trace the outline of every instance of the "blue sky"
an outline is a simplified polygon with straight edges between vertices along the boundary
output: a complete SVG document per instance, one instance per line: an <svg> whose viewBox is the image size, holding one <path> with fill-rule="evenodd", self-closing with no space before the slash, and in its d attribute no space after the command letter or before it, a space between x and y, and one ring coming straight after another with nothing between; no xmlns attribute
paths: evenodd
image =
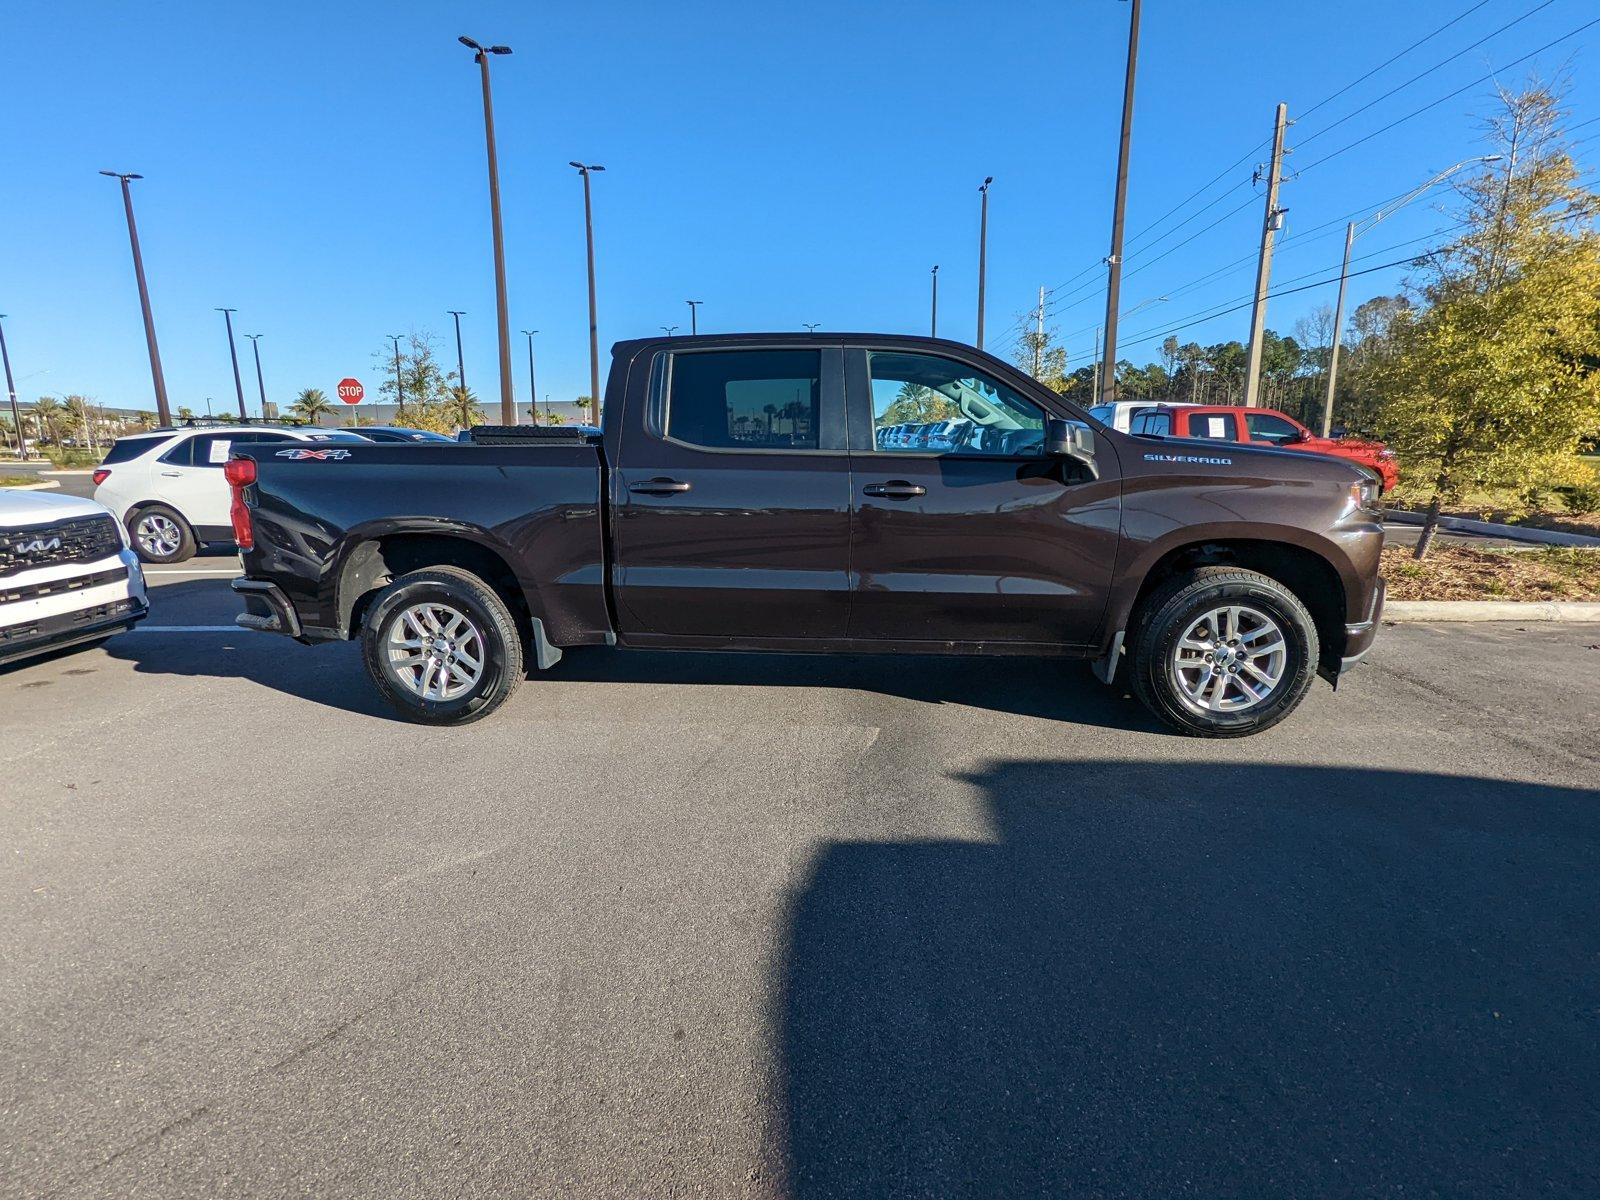
<svg viewBox="0 0 1600 1200"><path fill-rule="evenodd" d="M81 391L110 406L154 407L119 194L99 168L141 172L134 197L172 403L229 408L234 390L219 305L237 307L236 330L260 334L269 398L286 404L297 390L354 375L375 388L385 333L430 329L451 357L450 308L464 309L468 381L486 402L497 395L494 302L478 75L459 33L515 48L494 64L513 329L538 328L540 392L562 401L587 390L586 303L578 158L608 167L595 181L601 344L689 322L685 298L703 299L701 331L787 329L926 330L929 267L941 264L941 334L970 341L975 327L977 184L991 173L989 349L1045 287L1073 367L1087 362L1103 303L1096 263L1106 254L1128 6L1116 0L871 3L307 4L9 2L0 21L0 74L7 98L0 154L0 299L21 397ZM1281 99L1293 118L1454 16L1456 25L1292 126L1288 222L1274 285L1337 271L1345 215L1398 194L1479 148L1478 117L1491 106L1484 83L1320 165L1316 160L1595 19L1594 0L1345 0L1333 5L1146 0L1131 182L1125 308L1172 293L1123 321L1126 357L1152 359L1167 328L1204 343L1245 336L1245 311L1179 329L1189 317L1249 294L1261 207L1249 182ZM1600 117L1600 24L1504 72L1514 84L1534 66L1571 71L1573 122ZM1358 255L1421 237L1447 221L1423 200L1364 237ZM1333 293L1332 286L1276 300L1268 324L1282 330ZM1389 98L1355 110L1533 9L1529 16ZM1354 303L1398 285L1399 269L1354 280ZM1239 159L1220 182L1143 238L1139 231ZM513 356L519 402L527 397L526 350L517 336ZM249 405L257 406L247 342L239 339ZM1170 238L1159 235L1228 190ZM1592 164L1600 137L1579 148Z"/></svg>

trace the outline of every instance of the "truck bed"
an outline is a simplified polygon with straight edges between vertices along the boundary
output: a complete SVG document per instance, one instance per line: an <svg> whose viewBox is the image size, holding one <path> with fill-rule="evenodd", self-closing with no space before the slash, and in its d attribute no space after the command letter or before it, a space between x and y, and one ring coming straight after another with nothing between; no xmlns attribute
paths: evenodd
<svg viewBox="0 0 1600 1200"><path fill-rule="evenodd" d="M255 547L241 554L246 576L272 581L295 603L305 641L349 636L351 617L346 596L362 577L384 568L374 557L385 549L440 535L467 539L494 556L531 598L539 597L551 639L565 645L609 641L604 595L604 554L601 515L603 470L599 443L580 434L578 438L514 438L503 444L394 443L241 447L258 464L251 502Z"/></svg>

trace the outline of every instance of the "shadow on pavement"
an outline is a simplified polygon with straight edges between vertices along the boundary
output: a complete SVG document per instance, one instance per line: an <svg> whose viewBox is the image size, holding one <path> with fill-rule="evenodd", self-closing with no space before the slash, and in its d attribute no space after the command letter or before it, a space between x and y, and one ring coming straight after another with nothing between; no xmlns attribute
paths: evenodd
<svg viewBox="0 0 1600 1200"><path fill-rule="evenodd" d="M1067 721L1131 732L1167 732L1134 701L1096 681L1084 662L1058 659L632 651L594 647L570 650L549 674L532 671L530 681L706 685L730 686L826 687L861 690L933 703L954 702L1015 714ZM138 635L115 640L106 647L114 657L135 661L142 672L240 677L332 707L374 715L394 716L377 697L353 646L304 647L285 638L241 630L226 652L218 652L216 642L197 635ZM164 584L153 591L151 624L229 624L240 605L215 579Z"/></svg>
<svg viewBox="0 0 1600 1200"><path fill-rule="evenodd" d="M967 777L993 811L994 842L835 843L824 848L792 908L780 1003L791 1192L794 1196L1238 1196L1599 1194L1600 1015L1600 791L1360 769L1141 762L1010 762Z"/></svg>

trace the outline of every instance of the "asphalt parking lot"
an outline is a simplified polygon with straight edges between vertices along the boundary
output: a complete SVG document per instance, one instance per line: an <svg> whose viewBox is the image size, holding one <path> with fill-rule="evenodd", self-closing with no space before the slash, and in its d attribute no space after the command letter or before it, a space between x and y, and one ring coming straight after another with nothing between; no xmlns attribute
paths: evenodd
<svg viewBox="0 0 1600 1200"><path fill-rule="evenodd" d="M832 1196L1596 1195L1600 1187L1600 626L1409 626L1386 629L1370 664L1266 736L1226 744L1173 738L1079 667L1009 661L574 653L481 725L432 731L393 720L367 685L354 646L315 649L232 630L231 554L155 570L151 621L101 648L0 671L0 821L7 857L0 957L0 1196Z"/></svg>

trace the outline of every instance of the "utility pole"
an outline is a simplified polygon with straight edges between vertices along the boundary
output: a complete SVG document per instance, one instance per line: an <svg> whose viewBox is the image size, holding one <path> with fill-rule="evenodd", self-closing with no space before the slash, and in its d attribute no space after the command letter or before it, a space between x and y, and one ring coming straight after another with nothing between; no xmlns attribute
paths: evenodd
<svg viewBox="0 0 1600 1200"><path fill-rule="evenodd" d="M1108 275L1104 348L1096 400L1099 404L1114 400L1118 312L1119 308L1127 189L1141 13L1141 0L1131 0L1131 10L1118 166L1115 188L1110 252L1107 259Z"/></svg>
<svg viewBox="0 0 1600 1200"><path fill-rule="evenodd" d="M1284 209L1278 208L1278 196L1282 170L1283 146L1287 122L1287 104L1278 103L1275 116L1272 157L1268 170L1266 201L1254 302L1252 312L1244 395L1244 402L1247 407L1257 407L1260 403L1259 390L1266 304L1270 281L1271 266L1276 232L1281 228Z"/></svg>
<svg viewBox="0 0 1600 1200"><path fill-rule="evenodd" d="M1463 160L1438 173L1400 199L1358 222L1350 222L1348 226L1331 340L1329 368L1321 428L1322 437L1330 436L1334 400L1340 353L1340 344L1347 285L1353 243L1360 225L1365 225L1368 230L1456 173L1470 166L1491 164L1502 160L1503 155L1491 154Z"/></svg>
<svg viewBox="0 0 1600 1200"><path fill-rule="evenodd" d="M980 208L980 233L978 279L978 301L976 345L981 351L984 345L985 317L986 258L988 191L994 179L990 176L985 178L979 189L981 197Z"/></svg>
<svg viewBox="0 0 1600 1200"><path fill-rule="evenodd" d="M1039 290L1039 298L1038 307L1036 311L1037 325L1033 349L1033 364L1032 375L1036 380L1039 376L1042 364L1042 354L1044 338L1045 295L1046 289L1042 284Z"/></svg>
<svg viewBox="0 0 1600 1200"><path fill-rule="evenodd" d="M454 320L456 338L458 354L458 384L464 391L466 387L460 319L466 313L458 310L447 310L448 315L452 315Z"/></svg>
<svg viewBox="0 0 1600 1200"><path fill-rule="evenodd" d="M22 461L28 461L29 455L26 446L26 435L22 424L12 371L4 335L3 324L0 324L0 359L3 363L10 407L17 439L19 456ZM0 314L1 323L7 314Z"/></svg>
<svg viewBox="0 0 1600 1200"><path fill-rule="evenodd" d="M129 188L129 180L142 179L140 174L100 171L102 175L118 179L121 185L143 320L145 329L157 410L158 424L166 426L171 425L171 416L155 330Z"/></svg>
<svg viewBox="0 0 1600 1200"><path fill-rule="evenodd" d="M242 421L248 419L246 413L242 387L242 382L237 359L236 345L231 324L231 315L238 310L230 308L219 308L215 310L223 313L225 320L235 383L239 414Z"/></svg>
<svg viewBox="0 0 1600 1200"><path fill-rule="evenodd" d="M262 407L262 417L266 419L266 400L264 388L264 382L259 351L259 341L263 334L247 334L246 337L252 341L256 372L258 379L258 390Z"/></svg>
<svg viewBox="0 0 1600 1200"><path fill-rule="evenodd" d="M530 417L534 423L538 425L537 414L537 397L533 337L540 331L536 330L521 330L527 339L528 357L530 377Z"/></svg>
<svg viewBox="0 0 1600 1200"><path fill-rule="evenodd" d="M487 152L496 289L499 361L502 425L515 425L517 421L512 384L510 337L502 221L489 66L489 55L508 55L513 51L504 45L485 47L464 36L457 40L473 50L475 60L480 66Z"/></svg>
<svg viewBox="0 0 1600 1200"><path fill-rule="evenodd" d="M583 182L588 281L591 394L590 412L597 427L600 423L601 402L599 380L596 289L591 186L591 177L594 172L606 170L604 166L573 161L568 164L578 170Z"/></svg>
<svg viewBox="0 0 1600 1200"><path fill-rule="evenodd" d="M703 300L686 300L686 304L689 306L691 315L691 335L697 335L697 309L699 305L703 304Z"/></svg>
<svg viewBox="0 0 1600 1200"><path fill-rule="evenodd" d="M1090 395L1099 397L1099 384L1102 366L1100 354L1101 348L1102 328L1097 325L1095 333L1095 355L1093 363L1093 384Z"/></svg>
<svg viewBox="0 0 1600 1200"><path fill-rule="evenodd" d="M402 335L385 335L394 343L394 365L397 394L397 416L404 416L404 399L403 382L401 370L401 361L399 345Z"/></svg>
<svg viewBox="0 0 1600 1200"><path fill-rule="evenodd" d="M938 284L938 275L939 267L936 263L932 268L932 303L930 329L930 337L937 337Z"/></svg>

